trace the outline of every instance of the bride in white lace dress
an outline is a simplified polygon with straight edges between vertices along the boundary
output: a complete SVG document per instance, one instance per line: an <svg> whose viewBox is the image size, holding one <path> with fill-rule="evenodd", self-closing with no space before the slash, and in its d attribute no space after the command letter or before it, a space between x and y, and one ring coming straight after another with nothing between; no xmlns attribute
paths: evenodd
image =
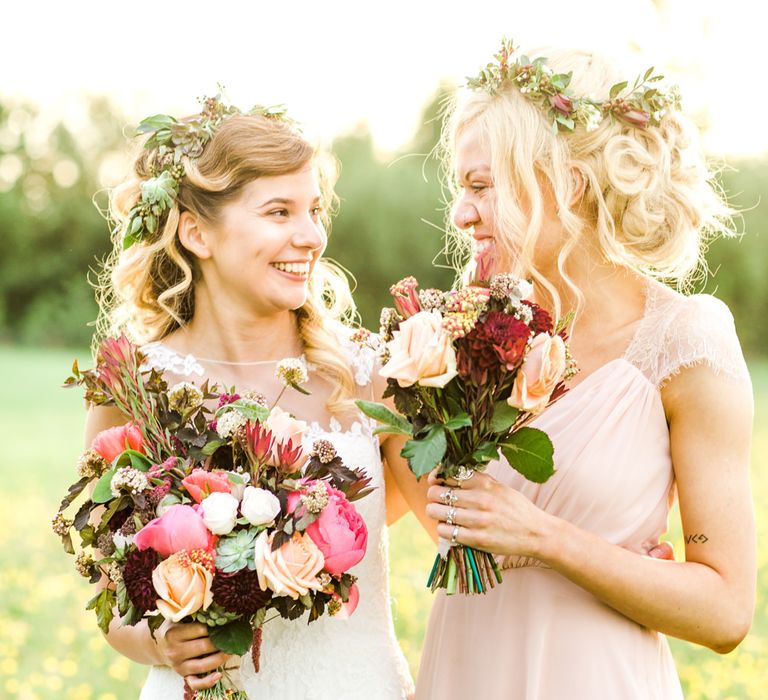
<svg viewBox="0 0 768 700"><path fill-rule="evenodd" d="M309 368L308 397L290 389L280 400L280 407L310 424L304 444L328 435L346 464L366 470L377 489L357 504L369 532L366 557L350 571L358 577L359 606L349 619L323 617L311 624L278 618L265 623L260 672L256 673L248 654L242 659L242 679L251 698L311 699L336 698L383 700L408 697L413 683L395 637L389 605L386 524L406 511L404 495L424 519L424 486L418 486L399 457L400 443L394 438L379 440L351 402L354 398L379 399L380 388L372 383L374 357L350 342L350 330L339 321L352 304L346 280L320 257L326 245L325 212L332 195L314 149L286 121L256 114L225 116L203 148L182 158L184 173L172 172L179 186L151 234L145 227L124 250L123 239L134 208L165 166L158 149L142 147L136 158L133 177L113 191L112 212L120 224L115 234L115 251L106 268L100 331L124 330L144 347L148 364L166 372L170 381L213 382L242 391L257 390L273 403L282 388L274 374L276 360L302 355ZM107 639L114 648L135 661L153 666L141 695L144 700L180 700L184 695L184 678L194 691L212 686L220 676L216 670L227 658L212 645L203 624L166 624L153 641L145 624L132 627L113 625ZM111 409L90 408L86 440L105 427L125 421ZM394 485L393 472L403 489Z"/></svg>

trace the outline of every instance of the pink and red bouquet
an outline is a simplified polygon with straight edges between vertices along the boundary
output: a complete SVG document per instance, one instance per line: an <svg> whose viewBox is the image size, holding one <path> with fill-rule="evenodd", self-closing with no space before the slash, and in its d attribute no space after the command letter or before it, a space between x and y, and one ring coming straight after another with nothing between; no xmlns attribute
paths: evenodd
<svg viewBox="0 0 768 700"><path fill-rule="evenodd" d="M417 281L411 276L392 286L394 308L384 308L379 337L360 334L359 340L378 347L383 366L379 373L389 381L385 396L393 397L398 414L379 403L357 402L363 412L383 423L377 431L405 434L410 438L401 452L418 478L438 467L440 477L463 480L502 454L512 467L531 480L542 483L554 473L552 444L546 433L526 425L566 391L564 382L574 371L564 334L545 309L527 299L531 285L508 274L496 274L488 284L474 284L448 293L435 289L419 290ZM432 589L446 588L448 593L484 593L502 579L494 556L462 545L442 543L428 582Z"/></svg>
<svg viewBox="0 0 768 700"><path fill-rule="evenodd" d="M77 571L102 587L87 605L96 612L99 627L106 633L116 613L127 626L146 619L153 633L164 620L205 622L214 645L228 654L241 656L251 647L257 670L261 633L268 611L293 621L307 612L310 623L324 613L348 617L353 612L359 598L354 576L347 572L365 556L367 528L352 502L370 492L368 476L345 466L330 441L318 440L306 455L301 441L307 425L276 406L269 408L264 397L185 382L169 387L160 372L145 368L140 350L124 337L105 341L98 352L95 369L81 372L76 365L66 384L83 386L89 403L116 406L126 416L126 424L100 432L78 461L79 480L70 487L52 524L68 552L76 555ZM245 698L236 673L226 673L217 686L203 693L205 698ZM298 360L289 359L277 366L282 383L300 391L307 372Z"/></svg>

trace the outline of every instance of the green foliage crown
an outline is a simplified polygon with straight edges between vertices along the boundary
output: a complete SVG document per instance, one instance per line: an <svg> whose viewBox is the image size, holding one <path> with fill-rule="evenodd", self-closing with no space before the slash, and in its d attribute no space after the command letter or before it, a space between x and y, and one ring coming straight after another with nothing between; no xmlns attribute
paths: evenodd
<svg viewBox="0 0 768 700"><path fill-rule="evenodd" d="M202 109L199 114L179 120L169 115L159 114L143 119L135 131L137 135L150 134L143 146L147 151L154 152L151 161L151 176L140 183L141 198L130 211L123 233L122 245L124 250L138 242L147 240L159 230L163 216L174 205L185 170L182 159L193 160L201 156L207 143L211 140L220 124L229 117L235 115L256 115L272 119L288 120L284 106L267 106L257 105L245 113L223 102L220 94L213 97L200 98Z"/></svg>
<svg viewBox="0 0 768 700"><path fill-rule="evenodd" d="M511 40L502 39L501 49L494 55L494 61L486 65L477 76L467 78L467 86L473 89L481 89L495 95L506 84L513 85L530 100L542 108L551 119L553 133L560 131L574 131L579 125L590 131L598 128L603 119L619 120L634 127L643 129L650 125L658 125L668 109L680 109L680 96L678 87L674 85L667 88L657 86L664 76L653 74L654 68L650 68L630 86L627 80L616 84L610 90L608 100L600 101L585 97L575 97L569 89L572 73L554 73L547 63L548 58L542 57L531 60L526 55L513 56L516 50Z"/></svg>

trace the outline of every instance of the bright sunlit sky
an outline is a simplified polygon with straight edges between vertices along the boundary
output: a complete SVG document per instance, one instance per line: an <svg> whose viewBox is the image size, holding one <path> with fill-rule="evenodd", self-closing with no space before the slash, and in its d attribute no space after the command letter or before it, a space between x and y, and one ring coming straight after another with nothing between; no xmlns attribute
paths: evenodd
<svg viewBox="0 0 768 700"><path fill-rule="evenodd" d="M565 44L629 57L639 72L652 64L681 85L685 105L708 129L704 143L713 155L758 156L768 152L765 36L768 11L756 0L547 0L381 1L294 1L166 0L119 2L16 0L2 9L3 39L0 43L0 99L27 98L40 104L52 120L61 117L76 126L86 93L109 95L134 122L157 111L180 115L197 111L196 96L215 93L217 82L225 85L227 97L243 109L254 103L286 103L292 115L325 141L366 121L381 152L392 151L407 141L417 126L421 109L442 78L460 83L491 58L503 33L526 46Z"/></svg>

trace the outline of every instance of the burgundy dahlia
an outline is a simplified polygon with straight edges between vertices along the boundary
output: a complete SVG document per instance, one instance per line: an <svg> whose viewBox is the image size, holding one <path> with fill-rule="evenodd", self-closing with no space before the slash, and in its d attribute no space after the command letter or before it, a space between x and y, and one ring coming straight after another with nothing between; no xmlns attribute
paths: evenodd
<svg viewBox="0 0 768 700"><path fill-rule="evenodd" d="M152 583L152 572L159 562L159 556L154 550L148 549L143 551L135 550L127 555L123 571L123 578L128 596L135 607L142 612L156 609L157 594Z"/></svg>
<svg viewBox="0 0 768 700"><path fill-rule="evenodd" d="M534 333L537 334L544 332L548 333L552 333L553 329L553 321L551 316L547 311L537 304L526 300L522 300L522 304L530 307L533 317L530 326Z"/></svg>
<svg viewBox="0 0 768 700"><path fill-rule="evenodd" d="M272 596L272 592L262 590L259 586L257 572L246 569L235 572L227 573L217 570L213 578L212 588L213 600L227 611L244 615L251 615L266 605Z"/></svg>
<svg viewBox="0 0 768 700"><path fill-rule="evenodd" d="M457 366L461 377L470 377L475 384L482 384L488 381L490 377L504 366L510 369L519 362L523 355L530 335L530 329L525 323L508 314L492 310L483 322L477 324L474 329L458 342Z"/></svg>

